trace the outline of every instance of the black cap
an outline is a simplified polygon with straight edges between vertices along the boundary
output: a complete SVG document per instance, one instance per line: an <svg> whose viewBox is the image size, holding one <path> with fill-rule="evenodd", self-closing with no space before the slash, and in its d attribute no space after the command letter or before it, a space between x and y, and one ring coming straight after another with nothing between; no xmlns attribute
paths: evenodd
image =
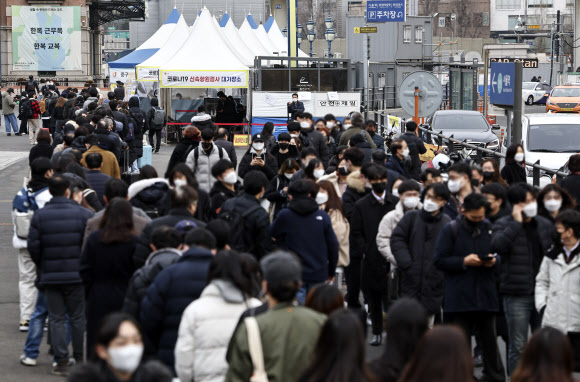
<svg viewBox="0 0 580 382"><path fill-rule="evenodd" d="M8 88L7 91L9 93L14 93L15 92L13 88Z"/></svg>
<svg viewBox="0 0 580 382"><path fill-rule="evenodd" d="M119 85L123 85L125 84L121 81L117 81L115 82Z"/></svg>
<svg viewBox="0 0 580 382"><path fill-rule="evenodd" d="M252 138L252 142L264 142L264 140L262 134L259 133L255 134Z"/></svg>
<svg viewBox="0 0 580 382"><path fill-rule="evenodd" d="M271 254L265 257L259 262L265 279L270 285L275 284L285 284L289 282L300 282L302 278L302 272L299 260L294 256L287 252L280 251Z"/></svg>
<svg viewBox="0 0 580 382"><path fill-rule="evenodd" d="M291 137L289 133L283 132L278 135L278 141L282 140L286 141L290 141L291 139Z"/></svg>

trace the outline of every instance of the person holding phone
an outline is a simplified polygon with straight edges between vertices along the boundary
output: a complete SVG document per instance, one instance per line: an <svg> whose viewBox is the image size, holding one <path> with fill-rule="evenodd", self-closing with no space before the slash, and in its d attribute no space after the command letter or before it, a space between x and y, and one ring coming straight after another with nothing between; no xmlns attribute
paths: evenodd
<svg viewBox="0 0 580 382"><path fill-rule="evenodd" d="M500 257L493 252L491 244L491 223L485 219L487 203L486 196L473 193L465 197L461 215L444 227L438 237L435 249L434 260L435 267L444 273L445 287L443 307L449 321L463 328L469 342L475 328L479 334L483 360L483 379L490 381L505 381L505 374L496 339L495 313L500 309L496 287L496 268L500 263Z"/></svg>
<svg viewBox="0 0 580 382"><path fill-rule="evenodd" d="M253 135L251 146L250 146L240 162L238 170L238 175L243 178L250 170L256 170L264 173L269 180L275 177L278 171L277 159L267 152L263 135L259 133Z"/></svg>

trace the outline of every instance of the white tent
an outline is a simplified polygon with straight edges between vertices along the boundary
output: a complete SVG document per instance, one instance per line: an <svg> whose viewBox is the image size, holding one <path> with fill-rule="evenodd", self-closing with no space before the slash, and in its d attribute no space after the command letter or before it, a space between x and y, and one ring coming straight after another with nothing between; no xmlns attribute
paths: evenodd
<svg viewBox="0 0 580 382"><path fill-rule="evenodd" d="M257 29L254 29L254 31L258 37L258 38L262 44L270 50L271 50L273 54L279 56L283 56L281 55L279 47L274 44L269 37L263 26L263 25L260 24Z"/></svg>
<svg viewBox="0 0 580 382"><path fill-rule="evenodd" d="M248 68L225 43L208 10L204 9L198 18L192 31L180 49L170 60L160 67L161 88L247 88L249 79Z"/></svg>
<svg viewBox="0 0 580 382"><path fill-rule="evenodd" d="M145 61L136 66L136 77L138 81L159 81L159 67L169 61L174 54L176 54L187 39L190 30L182 14L175 28L166 43L155 54Z"/></svg>
<svg viewBox="0 0 580 382"><path fill-rule="evenodd" d="M281 53L279 54L282 56L288 56L288 46L286 38L280 29L274 18L271 16L267 23L271 23L270 27L267 33L269 38Z"/></svg>
<svg viewBox="0 0 580 382"><path fill-rule="evenodd" d="M242 39L253 52L255 56L270 56L274 53L268 50L259 40L257 35L251 27L246 18L239 29L239 34ZM230 19L228 23L232 20Z"/></svg>
<svg viewBox="0 0 580 382"><path fill-rule="evenodd" d="M248 67L253 67L254 63L254 57L252 53L239 37L239 36L233 34L231 29L226 32L225 29L220 27L218 21L214 18L212 18L214 22L215 29L219 32L222 37L223 41L227 44L231 51L235 53L240 60ZM237 37L239 41L234 41L235 37ZM232 29L235 31L235 28Z"/></svg>
<svg viewBox="0 0 580 382"><path fill-rule="evenodd" d="M229 40L234 47L238 51L245 56L251 58L253 67L253 62L256 55L253 49L250 48L242 38L238 30L235 26L231 18L228 19L224 27L220 28L223 35L225 39Z"/></svg>

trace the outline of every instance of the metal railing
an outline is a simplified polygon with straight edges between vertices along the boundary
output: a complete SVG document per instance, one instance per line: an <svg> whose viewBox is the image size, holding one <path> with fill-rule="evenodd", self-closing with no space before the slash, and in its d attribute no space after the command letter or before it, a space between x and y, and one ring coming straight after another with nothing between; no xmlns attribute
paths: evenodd
<svg viewBox="0 0 580 382"><path fill-rule="evenodd" d="M428 141L433 136L438 137L438 146L445 147L443 140L444 141L454 144L447 144L446 147L450 153L456 151L455 148L457 144L467 149L476 150L476 155L474 159L477 164L481 164L485 153L489 158L490 156L505 159L506 155L495 150L491 150L483 147L455 139L453 135L449 136L445 136L440 132L438 133L422 125L417 128L427 135ZM567 173L549 168L541 165L539 159L536 163L525 162L526 166L531 167L532 169L533 186L539 186L542 173L551 175L551 177L556 176L558 182L568 175ZM374 112L374 118L379 128L380 135L384 136L385 128L389 128L385 123L385 119L388 124L388 116L379 112ZM401 127L405 124L401 121ZM500 142L500 148L502 143L504 142Z"/></svg>

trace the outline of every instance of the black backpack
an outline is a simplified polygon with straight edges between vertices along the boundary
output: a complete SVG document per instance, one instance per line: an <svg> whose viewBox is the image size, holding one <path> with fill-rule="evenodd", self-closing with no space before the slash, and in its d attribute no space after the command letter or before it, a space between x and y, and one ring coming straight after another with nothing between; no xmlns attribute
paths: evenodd
<svg viewBox="0 0 580 382"><path fill-rule="evenodd" d="M32 101L30 98L29 100L25 100L22 106L22 110L21 115L23 119L27 119L32 118L33 114L32 107L31 105Z"/></svg>
<svg viewBox="0 0 580 382"><path fill-rule="evenodd" d="M234 204L231 209L222 209L219 214L218 218L227 222L231 230L230 237L230 247L235 250L245 252L249 251L251 248L251 244L246 241L253 241L253 238L250 238L248 234L247 219L250 215L262 207L259 203L253 207L242 212L239 212L237 208L237 202L240 197L237 197L228 202Z"/></svg>
<svg viewBox="0 0 580 382"><path fill-rule="evenodd" d="M34 81L32 80L28 80L26 84L25 89L27 93L34 92L35 92L35 88Z"/></svg>
<svg viewBox="0 0 580 382"><path fill-rule="evenodd" d="M130 111L130 116L134 119L135 123L134 130L134 134L142 134L143 132L145 117L142 111L136 112L134 112Z"/></svg>
<svg viewBox="0 0 580 382"><path fill-rule="evenodd" d="M75 120L76 118L76 112L82 109L77 105L73 106L75 107L71 107L69 113L68 118L72 120Z"/></svg>

